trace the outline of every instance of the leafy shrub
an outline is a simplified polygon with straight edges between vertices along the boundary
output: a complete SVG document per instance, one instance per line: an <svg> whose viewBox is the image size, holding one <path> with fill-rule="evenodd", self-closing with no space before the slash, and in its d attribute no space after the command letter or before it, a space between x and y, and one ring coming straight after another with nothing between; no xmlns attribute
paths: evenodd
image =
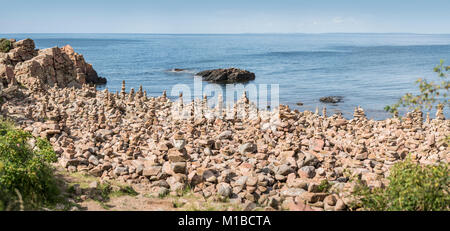
<svg viewBox="0 0 450 231"><path fill-rule="evenodd" d="M21 201L22 205L25 204L25 209L32 209L40 205L54 202L59 194L59 190L51 168L50 163L56 161L57 157L48 141L38 138L34 139L31 134L22 130L16 129L9 123L0 120L0 210L9 209L17 209L17 201ZM29 142L35 140L34 148Z"/></svg>
<svg viewBox="0 0 450 231"><path fill-rule="evenodd" d="M1 38L0 41L0 52L9 52L9 51L11 48L11 41L7 40L9 39Z"/></svg>
<svg viewBox="0 0 450 231"><path fill-rule="evenodd" d="M387 211L434 211L449 210L450 202L449 188L450 182L449 166L445 163L438 165L421 166L407 158L405 161L397 163L391 168L391 172L388 178L390 182L386 188L377 188L371 189L360 182L357 185L354 194L359 200L359 206L366 210Z"/></svg>
<svg viewBox="0 0 450 231"><path fill-rule="evenodd" d="M438 76L437 82L431 81L430 82L425 79L419 79L415 82L419 85L420 94L415 95L408 93L401 97L396 104L385 107L385 110L394 114L398 113L398 109L401 107L406 107L411 110L414 109L426 110L430 110L436 108L440 105L444 107L446 106L450 106L450 100L448 99L449 93L450 83L447 72L450 70L450 66L445 66L443 60L441 60L439 65L434 68L434 72L436 72Z"/></svg>

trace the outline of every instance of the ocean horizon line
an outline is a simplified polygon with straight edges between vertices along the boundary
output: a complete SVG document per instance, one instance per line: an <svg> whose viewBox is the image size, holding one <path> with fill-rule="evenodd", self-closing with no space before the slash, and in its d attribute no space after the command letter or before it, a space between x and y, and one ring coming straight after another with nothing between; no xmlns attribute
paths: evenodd
<svg viewBox="0 0 450 231"><path fill-rule="evenodd" d="M251 33L247 32L239 33L159 33L135 32L131 33L127 32L0 32L0 34L16 35L27 34L43 34L41 35L50 34L103 34L108 35L112 34L127 35L328 35L326 34L335 35L359 35L357 34L364 35L450 35L450 33L427 33L405 32L328 32L318 33L310 32L312 33L304 32L265 32Z"/></svg>

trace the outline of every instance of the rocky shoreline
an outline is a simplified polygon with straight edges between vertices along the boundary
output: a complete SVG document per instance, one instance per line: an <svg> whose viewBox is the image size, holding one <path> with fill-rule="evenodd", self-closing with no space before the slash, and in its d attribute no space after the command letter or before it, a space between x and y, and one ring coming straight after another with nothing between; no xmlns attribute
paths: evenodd
<svg viewBox="0 0 450 231"><path fill-rule="evenodd" d="M427 113L425 121L421 111L410 112L402 119L392 118L381 121L367 120L363 108L356 108L353 119L348 120L339 115L327 115L326 107L321 112L300 112L280 104L279 113L257 110L256 116L248 116L254 108L245 95L236 103L232 114L244 116L224 117L223 107L207 108L207 97L186 103L181 100L173 102L167 98L165 92L159 97L147 97L146 91L130 89L127 93L124 81L121 92L98 91L81 78L72 79L73 85L57 78L53 83L44 75L31 82L18 71L13 74L7 72L2 91L1 115L15 121L17 125L37 136L49 139L59 157L59 164L71 172L85 172L105 180L114 179L132 184L146 185L155 194L177 193L189 186L194 192L206 198L224 198L233 203L245 203L250 210L257 204L268 208L277 209L327 210L331 211L346 210L353 200L350 195L355 184L349 179L356 176L371 187L383 187L389 183L386 178L392 165L410 155L413 160L425 165L450 161L450 148L445 140L450 134L450 121L444 118L443 111L439 110L433 120ZM181 117L173 112L174 107L188 112L188 116ZM74 71L67 76L79 77L77 69L67 68ZM63 47L60 51L70 57L71 50ZM322 186L325 181L332 187L328 190L323 190ZM15 70L21 70L19 62L13 65Z"/></svg>

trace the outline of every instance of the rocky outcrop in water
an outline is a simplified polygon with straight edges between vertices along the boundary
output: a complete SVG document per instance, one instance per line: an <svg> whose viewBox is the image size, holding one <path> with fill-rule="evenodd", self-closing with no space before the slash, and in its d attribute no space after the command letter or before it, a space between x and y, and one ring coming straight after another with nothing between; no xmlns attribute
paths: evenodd
<svg viewBox="0 0 450 231"><path fill-rule="evenodd" d="M169 71L171 72L184 72L189 70L186 69L178 68L174 68Z"/></svg>
<svg viewBox="0 0 450 231"><path fill-rule="evenodd" d="M324 97L320 98L320 102L324 103L328 103L335 104L340 102L344 99L343 98L342 96L327 96L329 97Z"/></svg>
<svg viewBox="0 0 450 231"><path fill-rule="evenodd" d="M98 76L97 72L93 68L91 64L87 63L82 55L74 52L73 48L69 45L62 48L55 47L39 50L35 49L34 41L30 39L16 41L12 40L12 48L6 53L0 53L0 76L3 87L17 82L28 88L37 89L43 89L54 86L63 87L72 87L81 88L83 84L106 84L106 79Z"/></svg>
<svg viewBox="0 0 450 231"><path fill-rule="evenodd" d="M223 69L207 70L200 72L195 75L200 76L204 79L203 80L220 83L229 83L244 82L252 80L256 79L255 78L255 74L251 72L244 70L234 68L231 68L227 69Z"/></svg>

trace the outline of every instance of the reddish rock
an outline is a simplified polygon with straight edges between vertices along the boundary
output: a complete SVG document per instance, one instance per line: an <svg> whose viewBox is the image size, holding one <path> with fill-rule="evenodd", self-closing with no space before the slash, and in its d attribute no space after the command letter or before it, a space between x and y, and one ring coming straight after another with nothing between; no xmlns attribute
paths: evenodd
<svg viewBox="0 0 450 231"><path fill-rule="evenodd" d="M34 40L26 39L13 43L13 47L5 58L0 58L0 78L2 74L2 62L10 68L14 70L14 76L17 81L30 88L46 88L54 86L63 87L72 87L81 88L82 85L87 83L98 84L102 84L106 83L106 79L98 76L91 64L85 62L83 56L74 52L73 48L68 45L62 48L55 47L39 50L35 50ZM6 72L8 78L12 78L11 69Z"/></svg>
<svg viewBox="0 0 450 231"><path fill-rule="evenodd" d="M328 194L329 193L320 193L304 192L306 193L302 193L299 197L299 199L305 201L309 203L315 203L319 201L323 201Z"/></svg>
<svg viewBox="0 0 450 231"><path fill-rule="evenodd" d="M292 202L288 205L288 209L291 211L317 211L315 210L311 207L310 206L300 202L298 203Z"/></svg>
<svg viewBox="0 0 450 231"><path fill-rule="evenodd" d="M158 175L161 171L162 170L162 166L150 166L152 167L145 168L143 171L143 176L154 176Z"/></svg>
<svg viewBox="0 0 450 231"><path fill-rule="evenodd" d="M323 150L325 143L323 139L315 139L313 145L313 149L314 151L319 152Z"/></svg>

